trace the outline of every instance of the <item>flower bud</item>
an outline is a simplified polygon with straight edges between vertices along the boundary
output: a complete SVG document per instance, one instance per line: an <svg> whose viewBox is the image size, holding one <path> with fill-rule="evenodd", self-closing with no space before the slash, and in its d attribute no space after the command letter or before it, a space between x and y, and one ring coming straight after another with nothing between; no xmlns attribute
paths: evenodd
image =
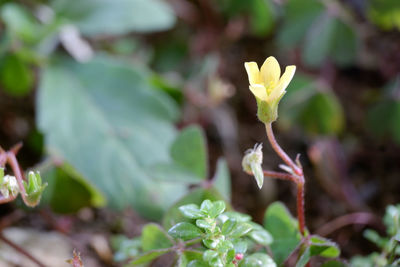
<svg viewBox="0 0 400 267"><path fill-rule="evenodd" d="M253 149L248 150L243 158L242 163L243 170L248 173L253 175L256 180L258 186L261 190L263 184L264 178L264 176L262 168L263 155L262 150L262 144L256 144Z"/></svg>
<svg viewBox="0 0 400 267"><path fill-rule="evenodd" d="M0 191L2 195L6 198L9 198L10 196L14 197L19 193L19 189L17 181L15 177L13 176L7 175L2 177L2 181L0 185ZM0 177L2 173L4 176L4 168L1 172L0 170Z"/></svg>
<svg viewBox="0 0 400 267"><path fill-rule="evenodd" d="M24 180L24 185L26 192L26 198L28 202L27 204L32 207L38 205L40 201L42 193L47 186L47 183L43 184L42 185L42 180L40 175L38 171L35 175L35 173L31 171L30 171L28 175L28 182L27 184Z"/></svg>

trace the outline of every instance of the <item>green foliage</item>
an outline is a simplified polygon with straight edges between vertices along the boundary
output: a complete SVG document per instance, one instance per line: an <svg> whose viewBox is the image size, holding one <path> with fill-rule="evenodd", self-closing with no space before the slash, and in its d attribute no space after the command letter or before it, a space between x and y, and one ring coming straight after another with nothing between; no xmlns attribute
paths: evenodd
<svg viewBox="0 0 400 267"><path fill-rule="evenodd" d="M240 261L240 266L276 266L272 258L263 252L259 252L246 256L248 252L254 252L255 245L268 246L273 242L272 236L261 226L251 221L250 217L244 214L229 211L225 212L226 205L224 201L213 201L206 199L199 205L192 203L179 206L178 209L181 213L188 221L181 221L169 228L168 233L166 233L157 225L153 224L149 224L144 227L142 233L140 247L136 242L123 246L121 240L115 248L123 251L116 252L121 258L126 259L130 255L134 258L131 264L134 265L148 263L154 259L168 252L173 251L177 252L177 258L178 266L233 266L237 266ZM241 261L244 256L245 261Z"/></svg>
<svg viewBox="0 0 400 267"><path fill-rule="evenodd" d="M307 1L297 0L289 0L285 8L286 14L282 28L279 32L278 40L281 45L290 48L301 45L302 49L302 58L305 64L311 67L317 67L324 63L327 59L331 59L340 66L346 66L352 64L356 58L358 46L358 38L356 32L347 24L338 17L333 16L326 10L321 2L316 0Z"/></svg>
<svg viewBox="0 0 400 267"><path fill-rule="evenodd" d="M51 166L43 171L42 174L44 180L49 184L43 195L41 205L49 205L54 212L65 214L74 213L85 207L91 207L89 206L99 207L104 205L106 201L105 197L91 184L71 166L67 164L64 164L56 167ZM68 199L68 201L64 200Z"/></svg>
<svg viewBox="0 0 400 267"><path fill-rule="evenodd" d="M286 129L295 124L311 134L326 135L333 135L338 134L344 129L344 111L339 101L331 89L322 84L318 84L309 77L299 74L293 79L287 90L288 91L280 105L280 115L278 123Z"/></svg>
<svg viewBox="0 0 400 267"><path fill-rule="evenodd" d="M383 237L379 235L376 231L369 229L364 232L364 237L375 244L381 251L382 253L374 252L369 255L365 256L356 256L351 259L352 266L359 267L364 266L369 267L398 266L400 263L400 249L399 245L400 239L400 205L390 205L386 208L386 212L384 216L383 221L386 227L387 237Z"/></svg>
<svg viewBox="0 0 400 267"><path fill-rule="evenodd" d="M173 11L163 1L157 0L86 0L82 2L78 0L55 0L53 6L58 18L62 21L76 25L84 35L90 36L101 35L117 35L126 34L133 31L138 32L151 32L165 30L170 28L174 25L175 19Z"/></svg>
<svg viewBox="0 0 400 267"><path fill-rule="evenodd" d="M379 138L383 138L388 136L392 137L395 142L400 143L400 101L395 97L394 97L399 89L400 79L396 78L395 80L389 83L386 87L384 96L373 105L372 105L368 111L367 118L367 128L374 134Z"/></svg>
<svg viewBox="0 0 400 267"><path fill-rule="evenodd" d="M24 186L26 193L26 198L27 202L26 204L32 207L33 207L39 204L41 198L44 190L47 186L49 184L45 183L42 183L42 180L40 175L37 171L37 173L30 171L28 175L28 182L24 181Z"/></svg>
<svg viewBox="0 0 400 267"><path fill-rule="evenodd" d="M9 53L0 58L0 79L3 90L8 94L16 97L20 96L24 96L29 93L32 88L34 80L34 76L32 71L30 68L18 55Z"/></svg>
<svg viewBox="0 0 400 267"><path fill-rule="evenodd" d="M297 222L291 215L287 209L281 202L275 202L270 204L265 214L264 219L264 226L267 231L271 234L274 240L270 247L274 256L275 261L280 266L283 262L290 254L300 243L301 236L298 230Z"/></svg>
<svg viewBox="0 0 400 267"><path fill-rule="evenodd" d="M370 0L367 13L370 20L381 28L385 30L400 29L400 5L399 1L395 0Z"/></svg>

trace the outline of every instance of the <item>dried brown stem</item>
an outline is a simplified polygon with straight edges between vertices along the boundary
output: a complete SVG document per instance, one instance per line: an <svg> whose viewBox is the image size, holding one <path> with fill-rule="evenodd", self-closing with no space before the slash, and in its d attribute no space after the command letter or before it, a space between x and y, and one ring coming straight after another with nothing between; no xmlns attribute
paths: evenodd
<svg viewBox="0 0 400 267"><path fill-rule="evenodd" d="M22 254L41 267L46 267L46 265L45 265L37 259L31 254L27 251L10 240L6 238L3 234L0 234L0 240L1 240L8 245L13 248L21 254Z"/></svg>

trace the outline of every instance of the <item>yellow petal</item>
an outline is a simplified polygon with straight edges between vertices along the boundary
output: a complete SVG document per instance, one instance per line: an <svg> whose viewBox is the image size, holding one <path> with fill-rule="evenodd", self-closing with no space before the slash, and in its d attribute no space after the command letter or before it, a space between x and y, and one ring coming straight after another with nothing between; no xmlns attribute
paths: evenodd
<svg viewBox="0 0 400 267"><path fill-rule="evenodd" d="M245 64L245 68L247 72L249 80L250 85L256 84L260 84L262 83L258 66L256 62L246 62Z"/></svg>
<svg viewBox="0 0 400 267"><path fill-rule="evenodd" d="M272 101L278 98L287 91L285 91L285 90L289 84L292 79L294 75L296 70L296 66L292 65L291 66L287 66L284 73L280 79L277 85L272 91L270 94L268 99Z"/></svg>
<svg viewBox="0 0 400 267"><path fill-rule="evenodd" d="M258 98L264 101L265 101L269 98L268 97L266 88L262 85L256 84L252 85L249 86L251 87L249 87L252 93Z"/></svg>
<svg viewBox="0 0 400 267"><path fill-rule="evenodd" d="M271 56L266 59L261 68L261 74L262 80L266 86L275 86L278 82L280 77L281 71L278 61L273 57Z"/></svg>

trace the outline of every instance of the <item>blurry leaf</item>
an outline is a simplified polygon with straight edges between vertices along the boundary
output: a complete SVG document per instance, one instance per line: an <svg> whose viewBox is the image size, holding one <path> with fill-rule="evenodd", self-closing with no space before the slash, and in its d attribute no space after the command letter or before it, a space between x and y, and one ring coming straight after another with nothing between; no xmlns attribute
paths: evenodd
<svg viewBox="0 0 400 267"><path fill-rule="evenodd" d="M21 60L17 55L13 54L8 54L1 58L0 59L0 81L3 87L3 90L9 95L18 97L27 95L31 90L33 86L34 80L34 76L33 72L26 63Z"/></svg>
<svg viewBox="0 0 400 267"><path fill-rule="evenodd" d="M302 44L302 57L304 62L311 67L319 67L328 57L339 65L343 66L351 64L355 60L357 51L358 42L358 38L354 30L348 25L344 23L339 19L329 14L320 2L315 0L306 1L298 0L289 0L286 6L286 16L281 31L279 31L278 40L281 45L287 48L292 48L298 45Z"/></svg>
<svg viewBox="0 0 400 267"><path fill-rule="evenodd" d="M269 255L262 253L254 253L254 254L247 256L240 262L239 267L276 267L277 265Z"/></svg>
<svg viewBox="0 0 400 267"><path fill-rule="evenodd" d="M195 260L190 261L188 265L186 266L189 267L210 267L210 265L209 264L204 262L203 260L199 259Z"/></svg>
<svg viewBox="0 0 400 267"><path fill-rule="evenodd" d="M187 267L189 262L193 261L194 260L202 260L203 253L199 251L184 251L180 256L178 262L178 267Z"/></svg>
<svg viewBox="0 0 400 267"><path fill-rule="evenodd" d="M133 260L130 264L133 265L138 265L142 264L147 263L171 251L169 250L171 249L159 249L161 250L156 250L150 251L146 253L139 256Z"/></svg>
<svg viewBox="0 0 400 267"><path fill-rule="evenodd" d="M117 35L126 34L133 31L138 32L151 32L165 30L171 28L175 22L175 16L172 10L164 1L158 0L87 0L83 1L77 0L56 0L53 5L58 16L77 26L81 30L83 34L88 36L103 35Z"/></svg>
<svg viewBox="0 0 400 267"><path fill-rule="evenodd" d="M336 134L341 132L343 128L344 124L344 114L341 106L336 97L331 93L317 93L308 101L307 105L303 110L301 115L299 119L304 126L308 132L319 134Z"/></svg>
<svg viewBox="0 0 400 267"><path fill-rule="evenodd" d="M207 178L207 166L206 143L203 131L198 126L189 126L181 131L181 132L174 141L171 146L170 151L171 159L174 160L170 163L158 163L151 167L152 175L157 179L172 179L173 181L177 181L189 183L198 183Z"/></svg>
<svg viewBox="0 0 400 267"><path fill-rule="evenodd" d="M337 245L334 243L324 238L318 236L315 236L311 237L309 246L304 250L298 261L296 265L296 267L304 267L309 261L313 256L319 256L327 258L335 258L339 256L340 255L340 251Z"/></svg>
<svg viewBox="0 0 400 267"><path fill-rule="evenodd" d="M179 165L183 167L194 174L201 180L206 179L207 173L207 160L205 138L203 131L199 127L195 126L190 126L181 131L179 135L176 139L172 145L171 150L171 155L175 162Z"/></svg>
<svg viewBox="0 0 400 267"><path fill-rule="evenodd" d="M318 84L308 77L300 74L295 77L289 86L288 91L280 105L279 115L280 117L279 124L285 128L289 128L295 124L304 128L307 132L315 134L338 134L343 130L344 124L344 112L337 97L327 88L324 90L318 90L317 88Z"/></svg>
<svg viewBox="0 0 400 267"><path fill-rule="evenodd" d="M140 250L141 244L140 236L132 239L128 239L126 236L122 235L115 235L117 236L112 236L111 241L111 245L113 249L114 253L114 260L118 262L120 262L125 261L138 255Z"/></svg>
<svg viewBox="0 0 400 267"><path fill-rule="evenodd" d="M149 85L144 74L135 66L105 57L99 57L86 64L81 64L67 60L58 60L44 69L38 94L38 125L45 134L47 147L51 153L73 165L81 174L107 195L110 205L121 208L131 204L142 215L152 219L160 218L161 213L186 192L184 185L171 182L155 181L149 176L148 168L156 162L169 161L169 148L176 135L172 122L177 118L177 109L171 100L161 92L153 90Z"/></svg>
<svg viewBox="0 0 400 267"><path fill-rule="evenodd" d="M400 79L397 77L394 81L390 82L385 88L385 97L369 109L367 115L367 126L371 132L380 138L390 136L398 143L400 143L400 100L397 99L397 96L400 89Z"/></svg>
<svg viewBox="0 0 400 267"><path fill-rule="evenodd" d="M328 261L322 264L321 267L345 267L349 265L343 262L335 260L332 260ZM367 267L366 265L365 267Z"/></svg>
<svg viewBox="0 0 400 267"><path fill-rule="evenodd" d="M173 246L173 242L167 234L161 227L156 224L152 223L145 225L142 231L141 242L144 253L145 252L152 250L160 249L169 248Z"/></svg>
<svg viewBox="0 0 400 267"><path fill-rule="evenodd" d="M251 222L252 227L253 225L253 229L248 235L249 237L255 241L255 242L264 246L269 246L272 242L273 244L273 238L271 234L262 227L262 226L255 223Z"/></svg>
<svg viewBox="0 0 400 267"><path fill-rule="evenodd" d="M369 5L367 13L369 18L372 22L376 24L380 27L385 30L390 30L394 28L400 29L400 2L397 0L368 0Z"/></svg>
<svg viewBox="0 0 400 267"><path fill-rule="evenodd" d="M297 246L300 242L301 236L298 230L297 222L291 215L287 209L281 202L275 202L270 204L265 214L264 219L264 226L272 236L274 241L270 246L272 252L275 260L278 265L282 264L290 254Z"/></svg>
<svg viewBox="0 0 400 267"><path fill-rule="evenodd" d="M338 19L330 16L328 14L322 13L316 20L308 32L303 47L303 60L307 65L315 67L320 66L326 58L330 57L332 59L338 64L343 66L351 64L355 60L357 49L357 38L354 31L347 25L342 22Z"/></svg>
<svg viewBox="0 0 400 267"><path fill-rule="evenodd" d="M58 166L53 166L41 173L44 181L48 182L48 186L44 192L41 204L44 205L49 205L54 212L59 213L74 213L80 210L81 208L89 206L99 207L104 205L106 201L103 195L94 187L85 180L80 174L67 164L65 164Z"/></svg>
<svg viewBox="0 0 400 267"><path fill-rule="evenodd" d="M200 205L204 200L208 199L212 201L221 200L222 196L219 193L212 189L197 188L193 190L173 205L166 213L163 219L163 228L168 229L179 222L184 222L182 221L191 222L194 221L185 217L178 208L187 204L193 204ZM226 209L230 209L229 205Z"/></svg>
<svg viewBox="0 0 400 267"><path fill-rule="evenodd" d="M282 27L278 32L278 40L279 44L287 48L291 48L299 44L306 34L307 31L311 26L313 22L323 10L323 5L319 1L313 0L304 1L302 0L289 0L285 7L286 15L285 13L284 21Z"/></svg>
<svg viewBox="0 0 400 267"><path fill-rule="evenodd" d="M175 238L176 239L181 239L184 241L190 240L201 236L204 234L203 231L194 225L190 223L186 222L182 222L175 225L168 230L168 234Z"/></svg>
<svg viewBox="0 0 400 267"><path fill-rule="evenodd" d="M192 219L196 219L204 217L205 215L199 208L199 206L195 204L189 204L179 207L179 209L185 217Z"/></svg>
<svg viewBox="0 0 400 267"><path fill-rule="evenodd" d="M16 3L8 3L1 7L1 18L4 22L9 30L15 35L22 40L29 43L33 43L40 40L41 35L40 26L33 16L25 10L25 8L20 5Z"/></svg>
<svg viewBox="0 0 400 267"><path fill-rule="evenodd" d="M275 16L274 11L271 0L250 0L249 6L250 12L249 19L250 17L250 25L252 33L258 36L265 36L271 32L275 23Z"/></svg>
<svg viewBox="0 0 400 267"><path fill-rule="evenodd" d="M242 222L238 222L236 225L236 226L230 234L229 236L233 238L238 238L242 236L247 234L248 233L254 229L250 223Z"/></svg>
<svg viewBox="0 0 400 267"><path fill-rule="evenodd" d="M214 186L229 203L231 200L231 181L229 169L226 161L224 158L220 158L219 160L218 158L217 166L215 174L213 178L213 184Z"/></svg>

